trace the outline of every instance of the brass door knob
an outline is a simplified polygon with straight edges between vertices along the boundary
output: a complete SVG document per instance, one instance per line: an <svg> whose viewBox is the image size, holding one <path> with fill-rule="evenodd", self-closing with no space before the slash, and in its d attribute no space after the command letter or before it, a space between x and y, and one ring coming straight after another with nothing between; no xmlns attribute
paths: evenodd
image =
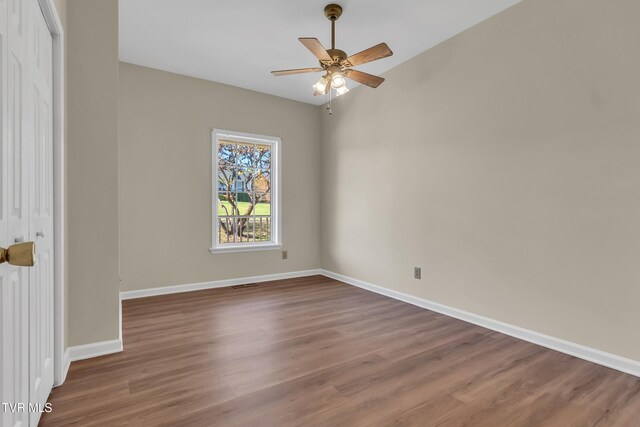
<svg viewBox="0 0 640 427"><path fill-rule="evenodd" d="M7 248L0 248L0 264L6 262L12 265L30 267L35 265L35 246L34 242L24 242L12 245Z"/></svg>

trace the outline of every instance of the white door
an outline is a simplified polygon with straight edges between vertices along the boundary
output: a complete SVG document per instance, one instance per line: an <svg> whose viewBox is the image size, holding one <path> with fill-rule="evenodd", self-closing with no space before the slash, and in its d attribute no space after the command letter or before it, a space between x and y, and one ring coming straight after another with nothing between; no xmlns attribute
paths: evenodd
<svg viewBox="0 0 640 427"><path fill-rule="evenodd" d="M23 112L25 106L26 32L25 2L21 0L1 0L0 32L2 33L2 53L0 71L2 78L2 178L0 189L2 196L2 206L0 212L0 246L5 248L17 240L26 239L28 231L26 170L25 137L26 125ZM16 426L27 427L29 420L29 413L23 408L17 407L19 403L28 403L29 395L29 305L28 270L23 267L15 267L5 263L0 266L0 274L2 322L2 377L0 381L2 388L2 403L15 405L8 408L4 404L2 410L2 427Z"/></svg>
<svg viewBox="0 0 640 427"><path fill-rule="evenodd" d="M0 265L0 306L2 322L0 328L0 406L1 426L36 426L53 383L53 296L52 137L52 39L36 0L0 0L0 33L1 119L0 246L5 247L20 241L36 241L36 265L30 268L18 267L4 263Z"/></svg>

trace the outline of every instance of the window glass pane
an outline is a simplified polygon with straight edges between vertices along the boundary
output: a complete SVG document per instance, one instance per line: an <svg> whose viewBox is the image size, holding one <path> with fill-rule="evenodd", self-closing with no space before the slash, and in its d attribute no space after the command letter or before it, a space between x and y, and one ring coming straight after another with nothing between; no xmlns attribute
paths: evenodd
<svg viewBox="0 0 640 427"><path fill-rule="evenodd" d="M220 140L218 144L218 166L232 166L236 164L237 152L237 147L235 142L230 141L226 141Z"/></svg>
<svg viewBox="0 0 640 427"><path fill-rule="evenodd" d="M223 233L222 220L219 220L218 223L217 228L218 226L218 242L223 243L225 240L225 238L223 238Z"/></svg>
<svg viewBox="0 0 640 427"><path fill-rule="evenodd" d="M256 193L254 197L255 201L255 207L254 211L256 216L271 216L271 198L269 193Z"/></svg>
<svg viewBox="0 0 640 427"><path fill-rule="evenodd" d="M249 193L239 192L237 195L237 202L236 204L239 211L239 215L244 216L253 215L254 204L253 199L254 199L253 194Z"/></svg>
<svg viewBox="0 0 640 427"><path fill-rule="evenodd" d="M254 180L254 192L267 193L271 191L271 172L264 170L256 170Z"/></svg>
<svg viewBox="0 0 640 427"><path fill-rule="evenodd" d="M249 167L251 168L255 166L255 157L254 159L255 146L254 144L238 143L238 154L236 160L238 166L245 167Z"/></svg>
<svg viewBox="0 0 640 427"><path fill-rule="evenodd" d="M225 194L219 194L218 197L217 210L218 208L218 216L230 216L238 214L235 212L233 207L229 200L228 196Z"/></svg>
<svg viewBox="0 0 640 427"><path fill-rule="evenodd" d="M220 243L235 243L236 223L236 218L225 217L219 219L219 225L220 227L219 231L220 239Z"/></svg>
<svg viewBox="0 0 640 427"><path fill-rule="evenodd" d="M253 192L254 179L255 173L253 168L238 168L236 180L236 185L237 191L242 192Z"/></svg>
<svg viewBox="0 0 640 427"><path fill-rule="evenodd" d="M231 191L235 191L236 173L236 169L228 167L220 167L218 171L217 181L218 191L224 193Z"/></svg>
<svg viewBox="0 0 640 427"><path fill-rule="evenodd" d="M237 220L237 225L238 231L237 235L238 237L238 241L245 242L253 241L253 225L251 221L252 217L239 217Z"/></svg>
<svg viewBox="0 0 640 427"><path fill-rule="evenodd" d="M255 242L264 242L271 241L271 218L267 216L255 216L254 219L255 225L254 223L255 231Z"/></svg>
<svg viewBox="0 0 640 427"><path fill-rule="evenodd" d="M263 169L271 169L271 145L256 145L254 151L255 167Z"/></svg>

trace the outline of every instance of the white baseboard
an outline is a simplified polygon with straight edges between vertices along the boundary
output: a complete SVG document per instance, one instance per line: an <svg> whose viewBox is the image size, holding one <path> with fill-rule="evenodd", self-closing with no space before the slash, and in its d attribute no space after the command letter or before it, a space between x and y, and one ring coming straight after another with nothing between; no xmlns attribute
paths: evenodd
<svg viewBox="0 0 640 427"><path fill-rule="evenodd" d="M119 322L118 326L119 330L119 339L123 344L123 332L122 313L122 298L120 295L119 299L118 314L119 318Z"/></svg>
<svg viewBox="0 0 640 427"><path fill-rule="evenodd" d="M314 269L301 271L254 276L234 279L230 279L170 286L138 290L124 291L119 292L121 300L125 300L178 293L218 288L247 284L285 279L303 277L322 274L320 269Z"/></svg>
<svg viewBox="0 0 640 427"><path fill-rule="evenodd" d="M640 362L596 349L557 338L461 310L417 297L389 289L323 269L321 274L327 277L398 300L455 318L554 350L626 373L640 377Z"/></svg>
<svg viewBox="0 0 640 427"><path fill-rule="evenodd" d="M69 361L72 362L119 352L123 350L122 340L116 339L118 340L113 340L93 343L69 347L67 350L69 355Z"/></svg>

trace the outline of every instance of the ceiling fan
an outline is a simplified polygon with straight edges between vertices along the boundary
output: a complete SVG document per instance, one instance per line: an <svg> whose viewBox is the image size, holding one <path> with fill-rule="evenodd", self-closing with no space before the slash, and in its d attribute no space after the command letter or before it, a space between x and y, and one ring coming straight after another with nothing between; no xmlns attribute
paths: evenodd
<svg viewBox="0 0 640 427"><path fill-rule="evenodd" d="M331 22L331 49L326 50L317 38L299 38L299 41L317 57L320 63L319 67L272 71L273 76L280 76L304 73L321 72L326 72L314 86L314 95L324 95L331 92L331 88L335 89L338 96L348 92L345 78L358 82L373 88L377 87L384 82L384 78L352 69L352 67L391 56L393 53L386 43L382 43L348 57L345 51L335 48L335 23L342 13L342 7L336 4L328 4L324 10L324 14Z"/></svg>

